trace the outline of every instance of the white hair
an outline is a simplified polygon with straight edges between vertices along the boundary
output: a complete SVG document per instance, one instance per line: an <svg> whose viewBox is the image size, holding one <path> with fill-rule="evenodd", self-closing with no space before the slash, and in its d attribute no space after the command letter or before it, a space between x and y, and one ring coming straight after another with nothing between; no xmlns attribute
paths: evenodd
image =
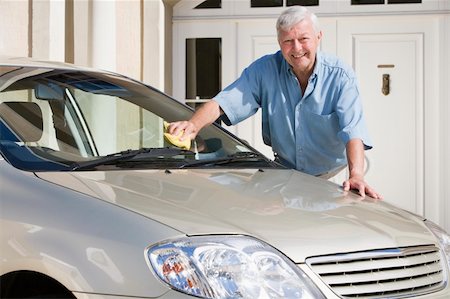
<svg viewBox="0 0 450 299"><path fill-rule="evenodd" d="M279 35L280 31L288 31L295 25L303 20L308 18L311 20L315 33L320 33L319 22L317 16L306 8L302 6L292 6L281 13L278 19L276 24L277 34Z"/></svg>

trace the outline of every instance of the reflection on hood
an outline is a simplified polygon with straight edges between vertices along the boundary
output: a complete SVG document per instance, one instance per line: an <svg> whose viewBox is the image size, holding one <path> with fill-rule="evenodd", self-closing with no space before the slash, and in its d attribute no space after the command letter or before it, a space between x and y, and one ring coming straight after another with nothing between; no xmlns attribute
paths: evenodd
<svg viewBox="0 0 450 299"><path fill-rule="evenodd" d="M277 173L277 176L271 176L265 175L260 171L253 171L249 172L239 171L234 172L219 172L211 174L208 178L216 183L229 187L241 194L247 195L251 197L256 197L262 204L271 198L273 203L279 203L279 212L286 208L298 209L308 211L324 211L334 209L346 204L350 204L355 200L352 199L338 187L330 193L328 188L319 188L317 182L311 182L304 184L299 184L299 178L294 171L284 171ZM323 196L316 196L319 194Z"/></svg>

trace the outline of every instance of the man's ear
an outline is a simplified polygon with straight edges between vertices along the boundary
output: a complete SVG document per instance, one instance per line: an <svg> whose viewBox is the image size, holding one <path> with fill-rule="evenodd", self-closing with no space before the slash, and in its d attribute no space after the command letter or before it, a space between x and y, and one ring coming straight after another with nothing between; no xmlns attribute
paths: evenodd
<svg viewBox="0 0 450 299"><path fill-rule="evenodd" d="M320 41L321 40L323 35L322 31L319 31L318 35L317 36L318 40Z"/></svg>

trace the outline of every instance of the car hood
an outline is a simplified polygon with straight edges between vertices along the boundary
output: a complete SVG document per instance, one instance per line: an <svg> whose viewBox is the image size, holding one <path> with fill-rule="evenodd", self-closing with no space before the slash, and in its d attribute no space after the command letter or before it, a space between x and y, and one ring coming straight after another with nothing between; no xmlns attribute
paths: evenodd
<svg viewBox="0 0 450 299"><path fill-rule="evenodd" d="M363 199L352 193L345 192L336 184L291 170L277 169L253 170L152 170L76 172L70 173L42 173L36 174L42 178L115 204L160 222L188 235L219 234L239 234L250 235L265 241L284 253L296 262L302 262L309 256L383 248L400 247L435 243L434 239L419 219L384 202L378 202L369 198Z"/></svg>

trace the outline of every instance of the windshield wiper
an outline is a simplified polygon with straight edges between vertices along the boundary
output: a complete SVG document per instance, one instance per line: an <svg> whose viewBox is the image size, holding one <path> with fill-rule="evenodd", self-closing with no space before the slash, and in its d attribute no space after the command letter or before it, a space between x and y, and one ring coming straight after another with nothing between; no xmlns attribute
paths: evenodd
<svg viewBox="0 0 450 299"><path fill-rule="evenodd" d="M238 162L266 162L269 164L272 162L262 155L258 153L252 152L239 152L223 157L215 158L213 159L197 160L185 163L178 168L185 168L198 166L221 165L233 163Z"/></svg>
<svg viewBox="0 0 450 299"><path fill-rule="evenodd" d="M165 147L167 148L143 148L135 150L127 150L107 155L95 160L75 163L71 165L70 169L74 171L76 170L91 169L103 165L107 165L130 160L134 158L153 158L160 157L167 158L167 157L171 158L178 155L196 155L192 151L176 148Z"/></svg>

